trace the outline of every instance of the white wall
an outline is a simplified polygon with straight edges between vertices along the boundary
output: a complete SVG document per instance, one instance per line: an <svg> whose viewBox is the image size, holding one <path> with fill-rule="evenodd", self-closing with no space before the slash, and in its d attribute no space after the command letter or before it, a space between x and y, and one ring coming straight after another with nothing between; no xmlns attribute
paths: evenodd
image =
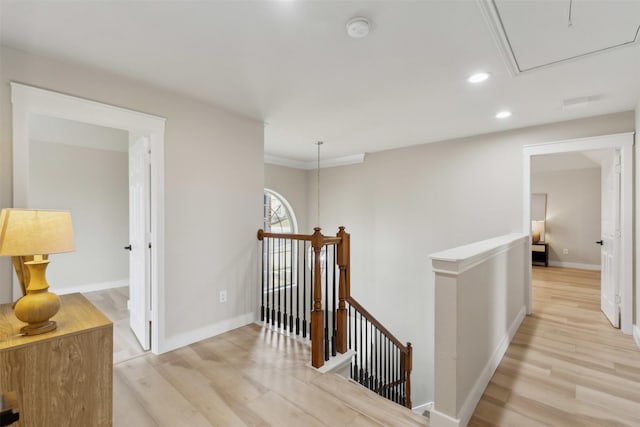
<svg viewBox="0 0 640 427"><path fill-rule="evenodd" d="M323 231L334 234L339 225L345 225L351 234L352 261L351 293L403 341L414 343L413 400L415 406L433 400L433 273L427 256L431 253L508 233L521 231L523 198L522 146L528 144L631 131L634 126L633 112L616 114L472 137L370 154L362 164L324 169L321 176L322 195L321 206ZM315 171L309 171L309 194L315 194ZM314 201L309 201L309 212L313 212Z"/></svg>
<svg viewBox="0 0 640 427"><path fill-rule="evenodd" d="M100 150L84 147L36 141L30 142L29 193L29 208L71 210L76 248L74 252L51 255L51 263L47 270L47 278L52 290L57 293L63 293L68 290L79 291L100 287L128 285L128 252L122 248L129 242L128 215L128 156L126 152ZM121 131L120 140L126 144L128 140L127 132ZM96 125L96 133L101 132Z"/></svg>
<svg viewBox="0 0 640 427"><path fill-rule="evenodd" d="M437 327L435 334L435 400L431 418L431 426L454 425L448 421L455 418L458 425L466 425L500 361L526 313L525 294L527 267L530 257L529 235L513 233L455 248L431 255L435 278L435 320Z"/></svg>
<svg viewBox="0 0 640 427"><path fill-rule="evenodd" d="M601 212L601 175L600 168L591 168L534 173L531 177L531 193L547 193L547 219L545 240L549 243L549 262L553 265L559 265L571 267L600 268L600 247L593 242L600 240ZM569 250L569 254L563 254L564 247Z"/></svg>
<svg viewBox="0 0 640 427"><path fill-rule="evenodd" d="M636 340L636 344L640 347L640 273L640 241L638 228L640 228L640 173L639 169L640 165L640 98L635 109L635 187L635 237L636 241L635 254L636 259L635 280L635 305L634 310L635 314L634 329L634 336Z"/></svg>
<svg viewBox="0 0 640 427"><path fill-rule="evenodd" d="M165 137L165 298L164 317L166 328L164 339L166 347L182 345L254 319L257 302L257 272L256 231L262 224L262 198L264 177L263 156L263 127L262 123L142 82L61 61L56 61L2 47L0 74L0 207L12 206L11 142L11 110L9 81L15 81L156 115L167 118ZM0 284L2 301L8 301L11 275L10 261L2 258L0 265ZM219 290L228 290L228 303L218 304Z"/></svg>

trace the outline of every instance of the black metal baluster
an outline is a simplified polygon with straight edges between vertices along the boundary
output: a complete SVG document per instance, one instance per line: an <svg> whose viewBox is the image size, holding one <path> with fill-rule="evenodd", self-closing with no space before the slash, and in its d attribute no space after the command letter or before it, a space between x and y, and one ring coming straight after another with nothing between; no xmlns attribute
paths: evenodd
<svg viewBox="0 0 640 427"><path fill-rule="evenodd" d="M278 250L279 248L278 257L278 302L277 323L277 327L280 328L281 326L282 314L281 310L282 294L281 289L282 291L282 239L278 239Z"/></svg>
<svg viewBox="0 0 640 427"><path fill-rule="evenodd" d="M261 243L261 299L261 307L260 311L261 321L264 321L264 296L265 280L264 282L265 274L265 265L264 261L265 257L265 247L264 238Z"/></svg>
<svg viewBox="0 0 640 427"><path fill-rule="evenodd" d="M362 319L363 317L361 312L360 314L360 322L358 323L358 327L360 330L360 350L361 348L360 355L360 374L359 372L360 383L364 385L364 374L363 355L364 351L363 342L363 336L364 332L362 329ZM366 364L366 360L365 358L365 362Z"/></svg>
<svg viewBox="0 0 640 427"><path fill-rule="evenodd" d="M306 260L307 252L307 242L303 241L302 261L303 275L303 321L302 325L303 327L302 334L303 338L306 338L307 332L306 302L307 302L306 292L307 284L306 280L307 274L307 264Z"/></svg>
<svg viewBox="0 0 640 427"><path fill-rule="evenodd" d="M365 318L364 329L364 338L365 346L363 347L364 351L365 365L364 364L365 369L364 376L364 386L368 388L369 367L368 348L368 319Z"/></svg>
<svg viewBox="0 0 640 427"><path fill-rule="evenodd" d="M398 362L399 384L398 390L399 394L399 403L404 406L405 404L405 398L404 383L405 385L404 376L404 355L403 351L399 348L398 355L399 359Z"/></svg>
<svg viewBox="0 0 640 427"><path fill-rule="evenodd" d="M333 314L332 333L332 356L336 356L337 352L336 345L336 332L337 327L336 324L337 300L336 299L336 270L337 260L336 247L337 246L333 245L333 261L332 266L333 294L332 299L333 303L332 314Z"/></svg>
<svg viewBox="0 0 640 427"><path fill-rule="evenodd" d="M373 358L372 371L371 375L372 379L371 387L373 391L377 389L377 361L378 363L377 354L377 339L378 335L377 332L377 328L372 329L372 330L372 344L371 353Z"/></svg>
<svg viewBox="0 0 640 427"><path fill-rule="evenodd" d="M390 394L390 390L389 389L391 373L390 359L391 357L389 344L390 344L388 337L386 340L386 379L385 398L389 398Z"/></svg>
<svg viewBox="0 0 640 427"><path fill-rule="evenodd" d="M396 399L395 398L396 403L400 403L399 396L399 384L400 380L399 373L399 349L400 348L396 347L395 356L395 366L396 378L395 383L396 383L395 387L395 391Z"/></svg>
<svg viewBox="0 0 640 427"><path fill-rule="evenodd" d="M400 351L399 347L396 347L396 361L395 365L396 373L396 387L395 385L396 401L398 403L400 403L400 369L399 371L400 363Z"/></svg>
<svg viewBox="0 0 640 427"><path fill-rule="evenodd" d="M284 245L284 249L281 254L283 261L284 268L281 271L282 278L281 281L281 286L283 294L284 301L283 306L283 320L282 318L283 326L283 332L286 332L287 328L287 265L288 261L287 252L287 240L283 239Z"/></svg>
<svg viewBox="0 0 640 427"><path fill-rule="evenodd" d="M347 326L348 344L348 349L351 350L352 348L352 329L351 320L352 310L351 305L349 305L348 312ZM354 378L353 371L353 358L352 357L350 364L351 376L352 380Z"/></svg>
<svg viewBox="0 0 640 427"><path fill-rule="evenodd" d="M325 252L324 267L325 265L323 281L324 283L325 305L325 313L324 320L325 318L324 339L324 346L325 356L324 354L325 362L329 360L330 351L329 342L329 318L330 318L328 310L330 309L329 302L329 282L328 275L329 274L328 267L328 245L325 245L323 248Z"/></svg>
<svg viewBox="0 0 640 427"><path fill-rule="evenodd" d="M290 292L290 298L289 321L289 332L293 334L293 287L294 285L293 280L294 258L293 243L293 239L289 239L290 267L290 278L289 282Z"/></svg>
<svg viewBox="0 0 640 427"><path fill-rule="evenodd" d="M300 287L300 247L299 242L297 239L295 242L295 250L297 258L297 262L294 263L296 267L296 325L295 332L298 337L300 334L300 297L299 293Z"/></svg>
<svg viewBox="0 0 640 427"><path fill-rule="evenodd" d="M310 286L309 305L309 309L311 313L314 308L314 288L315 284L314 283L315 277L314 277L317 273L315 270L315 251L310 242L310 264L309 268L310 274ZM311 317L310 315L309 324L309 333L311 336Z"/></svg>
<svg viewBox="0 0 640 427"><path fill-rule="evenodd" d="M354 324L353 328L354 336L354 349L356 353L354 358L355 364L354 369L354 373L353 377L354 381L359 382L359 368L358 359L361 353L358 348L358 332L357 321L358 311L354 307L354 319L353 317Z"/></svg>

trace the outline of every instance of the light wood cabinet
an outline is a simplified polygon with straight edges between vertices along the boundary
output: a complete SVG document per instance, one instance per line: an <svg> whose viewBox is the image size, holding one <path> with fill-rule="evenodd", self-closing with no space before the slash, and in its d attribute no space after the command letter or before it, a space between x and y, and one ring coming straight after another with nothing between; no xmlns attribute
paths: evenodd
<svg viewBox="0 0 640 427"><path fill-rule="evenodd" d="M57 321L57 328L54 332L33 336L19 336L19 330L23 323L16 319L10 304L0 305L0 391L16 391L19 405L20 419L14 426L56 426L112 426L112 399L113 323L79 293L61 296L61 309L52 319Z"/></svg>

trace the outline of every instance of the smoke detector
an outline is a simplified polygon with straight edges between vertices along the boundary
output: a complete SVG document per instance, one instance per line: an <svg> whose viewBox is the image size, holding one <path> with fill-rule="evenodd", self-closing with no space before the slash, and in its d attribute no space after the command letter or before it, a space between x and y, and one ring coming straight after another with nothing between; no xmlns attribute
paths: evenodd
<svg viewBox="0 0 640 427"><path fill-rule="evenodd" d="M362 38L368 35L370 29L369 20L363 17L354 17L347 22L346 27L348 35L353 38Z"/></svg>

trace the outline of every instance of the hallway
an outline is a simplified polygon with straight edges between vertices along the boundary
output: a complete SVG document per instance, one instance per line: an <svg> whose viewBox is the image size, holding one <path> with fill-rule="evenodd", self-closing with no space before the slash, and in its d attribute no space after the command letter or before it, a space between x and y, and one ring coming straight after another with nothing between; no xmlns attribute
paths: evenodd
<svg viewBox="0 0 640 427"><path fill-rule="evenodd" d="M640 426L640 353L631 336L625 335L611 326L600 310L600 272L561 268L533 267L533 314L525 318L481 399L470 422L471 426Z"/></svg>

